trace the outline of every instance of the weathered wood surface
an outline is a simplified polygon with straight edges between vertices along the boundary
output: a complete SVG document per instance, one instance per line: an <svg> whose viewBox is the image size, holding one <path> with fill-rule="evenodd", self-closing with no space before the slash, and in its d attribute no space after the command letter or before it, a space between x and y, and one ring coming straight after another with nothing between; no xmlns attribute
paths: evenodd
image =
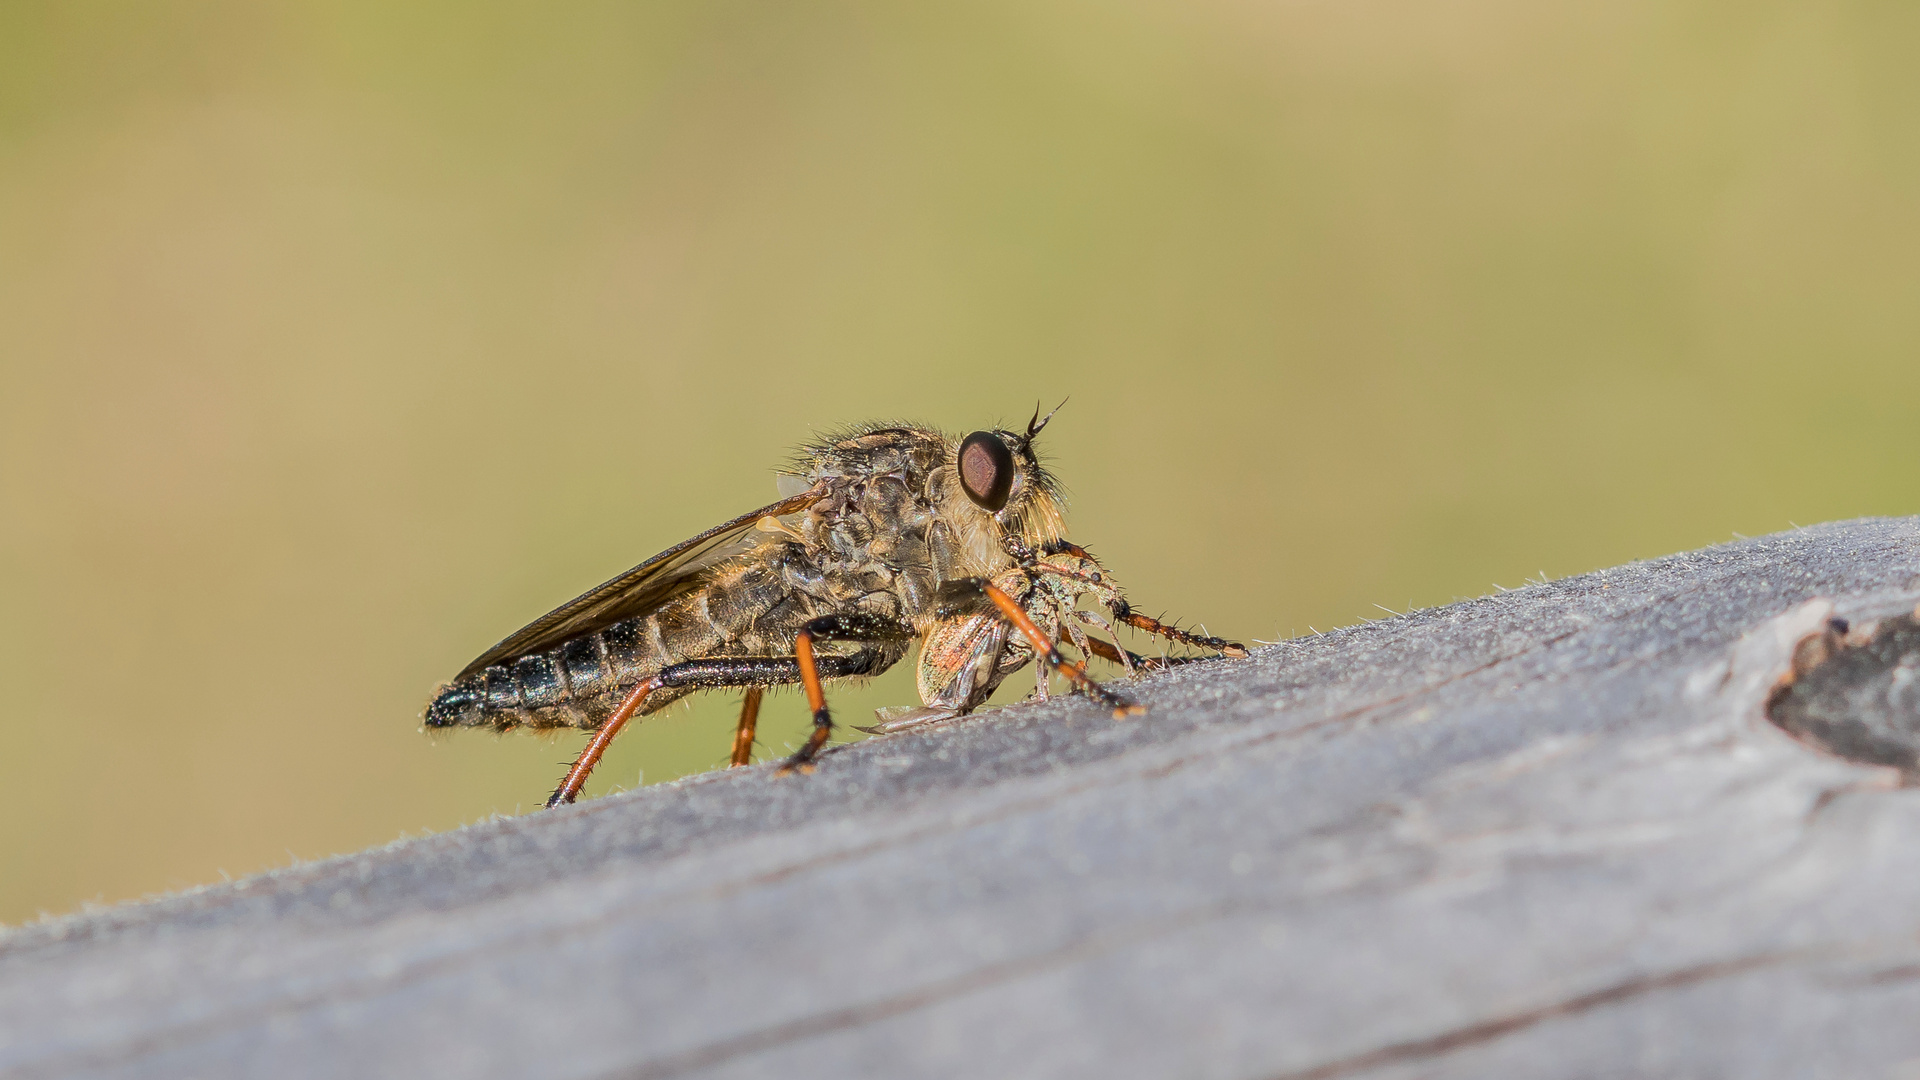
<svg viewBox="0 0 1920 1080"><path fill-rule="evenodd" d="M15 931L0 939L0 1074L21 1077L1443 1077L1895 1077L1920 1075L1920 790L1896 786L1898 774L1810 751L1763 720L1762 703L1798 640L1837 611L1855 618L1912 609L1920 594L1920 522L1908 518L1827 525L1559 581L1263 649L1250 661L1196 666L1139 685L1152 713L1120 723L1081 700L1020 708L831 753L814 777L778 779L765 767L703 777L165 899Z"/></svg>

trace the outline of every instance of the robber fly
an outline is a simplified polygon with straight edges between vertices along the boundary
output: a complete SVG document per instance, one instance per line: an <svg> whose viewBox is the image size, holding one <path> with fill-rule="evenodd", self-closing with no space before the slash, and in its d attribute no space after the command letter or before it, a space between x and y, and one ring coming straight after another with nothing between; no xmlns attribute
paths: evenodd
<svg viewBox="0 0 1920 1080"><path fill-rule="evenodd" d="M543 616L481 655L434 695L422 718L429 727L576 728L595 733L546 805L572 803L607 747L632 717L651 713L696 690L741 687L746 695L730 763L748 764L761 697L767 686L801 684L813 714L813 730L782 770L809 769L833 730L822 681L878 675L903 658L917 640L920 707L884 710L873 732L888 733L968 713L983 703L1008 675L1039 658L1039 697L1056 671L1120 717L1139 708L1095 681L1059 651L1062 643L1133 670L1181 660L1148 660L1085 631L1090 626L1113 635L1117 623L1232 657L1248 655L1240 644L1183 630L1135 611L1098 560L1065 537L1060 490L1036 457L1034 442L1047 422L1036 412L1024 431L981 430L959 439L922 427L871 424L809 446L781 478L783 498L687 540Z"/></svg>

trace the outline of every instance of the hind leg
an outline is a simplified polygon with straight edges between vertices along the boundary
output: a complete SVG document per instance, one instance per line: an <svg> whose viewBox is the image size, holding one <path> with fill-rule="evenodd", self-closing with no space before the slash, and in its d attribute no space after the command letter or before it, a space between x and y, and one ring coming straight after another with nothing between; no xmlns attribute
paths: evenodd
<svg viewBox="0 0 1920 1080"><path fill-rule="evenodd" d="M686 687L703 689L742 686L755 688L806 681L797 657L725 657L684 662L670 666L635 686L595 734L546 803L547 808L573 802L608 747L652 693L660 689ZM821 677L845 677L878 673L875 669L884 666L884 658L878 650L864 650L849 656L824 656L808 667L816 685Z"/></svg>
<svg viewBox="0 0 1920 1080"><path fill-rule="evenodd" d="M729 767L738 767L750 764L758 717L764 688L758 685L747 687L737 727L730 760Z"/></svg>

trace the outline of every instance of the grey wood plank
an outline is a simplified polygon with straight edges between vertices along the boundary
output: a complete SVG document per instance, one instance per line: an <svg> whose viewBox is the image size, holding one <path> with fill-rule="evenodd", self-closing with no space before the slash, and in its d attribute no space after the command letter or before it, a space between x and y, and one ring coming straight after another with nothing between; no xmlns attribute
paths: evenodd
<svg viewBox="0 0 1920 1080"><path fill-rule="evenodd" d="M765 767L715 774L143 903L19 929L0 936L0 1075L19 1076L1079 1077L1920 1076L1920 795L1894 769L1856 764L1809 748L1766 722L1761 709L1799 641L1836 613L1856 619L1911 611L1920 596L1920 519L1875 519L1821 526L1572 578L1261 649L1251 661L1198 665L1139 683L1150 714L1121 722L1076 699L1016 708L834 751L813 776L778 779Z"/></svg>

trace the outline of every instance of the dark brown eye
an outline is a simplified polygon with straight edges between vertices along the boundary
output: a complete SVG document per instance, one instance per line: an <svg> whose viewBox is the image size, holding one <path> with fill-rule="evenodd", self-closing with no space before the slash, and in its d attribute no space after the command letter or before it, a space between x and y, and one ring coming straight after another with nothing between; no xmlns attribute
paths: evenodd
<svg viewBox="0 0 1920 1080"><path fill-rule="evenodd" d="M990 431L975 431L962 441L958 454L958 467L962 486L969 498L981 507L996 513L1005 507L1012 487L1015 470L1012 454L1003 441Z"/></svg>

